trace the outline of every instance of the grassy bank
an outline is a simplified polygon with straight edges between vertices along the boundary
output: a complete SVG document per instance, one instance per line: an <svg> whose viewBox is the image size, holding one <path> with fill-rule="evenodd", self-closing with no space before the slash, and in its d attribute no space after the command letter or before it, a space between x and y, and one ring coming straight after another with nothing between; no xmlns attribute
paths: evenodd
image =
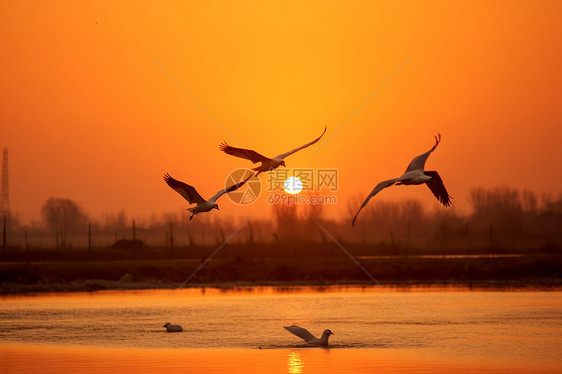
<svg viewBox="0 0 562 374"><path fill-rule="evenodd" d="M58 259L47 256L26 261L5 261L0 263L0 286L3 294L31 292L78 291L91 291L107 289L129 289L174 288L180 284L202 264L213 248L200 248L198 252L193 249L191 257L165 259L171 254L164 249L159 252L132 251L126 256L113 256L104 259L99 253L70 256ZM414 255L390 255L371 257L358 257L361 263L380 283L397 285L442 284L549 287L562 285L562 253L550 253L499 255ZM248 257L231 248L205 264L189 282L188 286L200 286L234 284L257 285L368 284L373 282L361 269L342 253L328 251L329 256L319 257L300 254L291 252L290 256L267 256L266 252L258 256Z"/></svg>

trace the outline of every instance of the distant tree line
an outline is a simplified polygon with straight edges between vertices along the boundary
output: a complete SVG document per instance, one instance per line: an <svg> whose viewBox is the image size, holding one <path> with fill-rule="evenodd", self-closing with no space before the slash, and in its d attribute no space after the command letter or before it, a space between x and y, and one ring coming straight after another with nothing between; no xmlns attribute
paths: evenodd
<svg viewBox="0 0 562 374"><path fill-rule="evenodd" d="M469 213L463 214L454 209L444 209L438 205L433 211L428 211L417 201L409 200L397 202L374 201L359 225L360 237L362 241L391 241L395 247L398 240L402 248L416 247L421 248L437 247L453 249L458 247L466 249L514 250L553 246L560 246L562 239L562 194L555 198L549 195L544 195L539 199L535 193L506 187L486 188L478 187L470 190L468 199L470 208ZM349 214L354 213L351 204Z"/></svg>
<svg viewBox="0 0 562 374"><path fill-rule="evenodd" d="M516 251L525 249L558 248L562 245L562 194L556 197L549 195L538 196L534 193L505 187L489 188L478 187L470 190L468 198L470 210L467 214L452 208L446 209L440 206L430 209L414 199L391 202L375 199L364 210L355 228L351 228L351 220L361 202L361 198L351 199L346 206L346 212L337 220L327 217L326 207L320 204L300 205L273 204L271 219L232 220L222 218L220 214L201 214L189 223L184 210L142 218L128 217L124 211L106 215L99 219L90 218L72 199L50 198L41 206L41 221L21 225L16 215L9 217L8 250L19 250L26 248L108 248L121 240L135 238L152 247L194 247L217 246L238 228L243 228L228 242L235 245L272 245L290 249L294 243L296 250L306 250L306 243L330 243L335 239L344 245L376 247L385 252L403 254L433 251Z"/></svg>

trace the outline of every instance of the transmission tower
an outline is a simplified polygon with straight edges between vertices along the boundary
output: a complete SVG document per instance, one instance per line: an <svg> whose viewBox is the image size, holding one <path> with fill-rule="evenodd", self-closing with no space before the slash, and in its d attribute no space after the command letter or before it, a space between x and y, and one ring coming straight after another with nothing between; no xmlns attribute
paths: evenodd
<svg viewBox="0 0 562 374"><path fill-rule="evenodd" d="M3 216L9 216L9 193L8 170L8 149L4 147L3 152L2 175L2 185L0 209L0 214Z"/></svg>
<svg viewBox="0 0 562 374"><path fill-rule="evenodd" d="M0 201L0 213L2 221L2 249L5 250L6 248L6 238L7 220L9 216L9 195L8 172L8 149L4 147L3 152L2 175L2 187Z"/></svg>

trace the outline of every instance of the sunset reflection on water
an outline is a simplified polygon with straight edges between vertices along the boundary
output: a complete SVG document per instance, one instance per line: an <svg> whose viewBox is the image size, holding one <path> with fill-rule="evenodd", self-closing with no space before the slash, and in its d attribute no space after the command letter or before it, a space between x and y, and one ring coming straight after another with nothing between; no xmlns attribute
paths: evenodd
<svg viewBox="0 0 562 374"><path fill-rule="evenodd" d="M467 291L463 289L389 289L394 296L409 309L410 315L398 308L388 296L376 288L355 287L291 288L282 290L270 287L258 289L225 290L207 289L205 293L199 289L181 290L161 309L156 308L171 294L171 290L102 292L96 293L5 297L0 304L0 372L5 373L101 373L114 372L139 374L153 372L180 373L239 373L256 372L279 373L311 373L318 372L365 373L369 372L396 373L419 371L438 373L486 371L512 373L555 372L562 364L559 353L562 340L562 293L558 291ZM318 335L326 327L338 333L331 339L329 348L306 347L301 340L282 328L295 323ZM168 321L184 326L184 333L167 334L161 326Z"/></svg>
<svg viewBox="0 0 562 374"><path fill-rule="evenodd" d="M304 367L304 362L299 352L294 352L294 351L289 353L288 358L288 372L291 374L299 374L303 373Z"/></svg>
<svg viewBox="0 0 562 374"><path fill-rule="evenodd" d="M223 373L234 374L261 373L349 373L405 373L420 372L440 374L485 372L502 373L556 373L557 366L545 364L524 364L486 358L467 360L447 357L437 350L393 349L377 350L355 349L286 349L264 350L234 349L192 349L182 350L176 349L154 350L132 349L115 349L26 345L0 345L0 371L5 374L42 373L46 374L103 373L142 374L148 373L189 374Z"/></svg>

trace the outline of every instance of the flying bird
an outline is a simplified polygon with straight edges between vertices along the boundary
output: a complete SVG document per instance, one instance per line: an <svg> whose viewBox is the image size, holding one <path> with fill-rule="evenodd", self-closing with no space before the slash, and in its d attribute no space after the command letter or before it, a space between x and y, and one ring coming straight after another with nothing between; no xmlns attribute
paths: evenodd
<svg viewBox="0 0 562 374"><path fill-rule="evenodd" d="M257 171L256 177L262 172L266 172L277 168L280 166L286 167L284 159L294 153L300 150L308 147L314 144L320 140L327 130L327 125L322 134L316 139L304 145L282 154L276 156L272 158L268 158L253 150L233 147L224 142L219 145L220 150L230 155L246 159L252 161L252 163L256 163L261 162L261 165L251 170Z"/></svg>
<svg viewBox="0 0 562 374"><path fill-rule="evenodd" d="M218 198L225 194L236 190L243 186L253 175L252 174L244 180L238 183L225 188L225 189L219 191L208 200L203 199L193 186L184 183L173 178L167 173L163 177L165 182L191 204L196 203L197 205L188 209L192 214L189 220L191 221L194 215L203 212L207 212L213 209L219 210L218 204L215 203Z"/></svg>
<svg viewBox="0 0 562 374"><path fill-rule="evenodd" d="M328 346L328 342L329 336L335 334L328 329L324 330L320 338L317 338L313 335L306 329L295 325L291 326L284 326L285 329L304 340L308 345L324 346L324 347Z"/></svg>
<svg viewBox="0 0 562 374"><path fill-rule="evenodd" d="M435 149L442 139L440 133L435 138L436 142L434 146L428 151L416 157L411 161L404 174L400 177L383 181L376 185L369 195L366 198L359 209L352 222L353 227L359 213L367 204L371 198L384 189L393 185L411 185L426 184L437 199L446 207L451 206L451 197L448 193L439 174L435 171L424 171L425 164L429 156Z"/></svg>

